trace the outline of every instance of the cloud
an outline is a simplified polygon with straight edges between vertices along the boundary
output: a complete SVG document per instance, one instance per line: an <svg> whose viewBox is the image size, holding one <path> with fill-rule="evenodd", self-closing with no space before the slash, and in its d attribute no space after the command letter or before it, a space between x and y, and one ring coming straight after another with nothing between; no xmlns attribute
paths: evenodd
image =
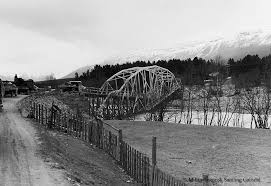
<svg viewBox="0 0 271 186"><path fill-rule="evenodd" d="M95 46L95 40L97 36L95 28L98 28L99 21L97 10L89 1L49 0L23 0L25 1L17 0L9 1L1 0L0 3L0 66L0 74L10 75L15 73L39 76L54 73L59 77L63 76L77 68L87 64L99 63L102 58L102 53L99 46Z"/></svg>
<svg viewBox="0 0 271 186"><path fill-rule="evenodd" d="M77 1L63 0L23 0L25 1L18 0L8 1L2 0L0 3L0 20L10 24L44 34L61 39L76 39L82 37L86 39L88 35L95 31L95 29L99 23L99 18L97 13L95 13L97 9L93 6L95 4L87 3L88 1L81 0Z"/></svg>
<svg viewBox="0 0 271 186"><path fill-rule="evenodd" d="M177 15L179 2L175 0L172 1L175 7L162 1L156 0L145 1L141 0L134 1L120 0L113 1L99 0L23 0L0 0L0 21L19 27L43 34L61 40L72 42L88 42L94 45L98 48L102 48L107 53L113 53L123 51L127 51L144 47L149 48L167 44L175 40L181 26L176 27L176 23L183 18ZM168 37L167 41L164 37Z"/></svg>
<svg viewBox="0 0 271 186"><path fill-rule="evenodd" d="M268 9L270 2L266 0L259 1L253 0L208 0L204 1L194 0L116 0L112 1L104 0L0 0L0 50L0 61L1 66L0 73L19 71L31 74L48 73L54 72L58 76L64 75L75 68L96 63L100 63L105 59L113 55L125 55L135 50L171 47L178 43L199 40L207 40L226 35L250 28L270 27L269 19L271 15Z"/></svg>
<svg viewBox="0 0 271 186"><path fill-rule="evenodd" d="M26 73L39 76L54 73L58 76L62 76L71 71L79 67L84 64L93 62L94 56L82 50L75 45L71 43L59 40L34 32L30 31L26 29L16 27L12 25L4 24L0 24L0 52L0 66L1 64L0 73L3 75L8 75L17 73L20 74ZM88 48L95 53L98 53L98 51L94 52L95 48L92 49Z"/></svg>

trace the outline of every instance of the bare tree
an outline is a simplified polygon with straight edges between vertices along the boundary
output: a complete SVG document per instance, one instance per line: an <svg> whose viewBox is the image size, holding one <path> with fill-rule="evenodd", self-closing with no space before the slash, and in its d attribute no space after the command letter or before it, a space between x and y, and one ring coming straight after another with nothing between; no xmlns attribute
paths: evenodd
<svg viewBox="0 0 271 186"><path fill-rule="evenodd" d="M186 115L185 113L186 124L190 124L192 123L193 113L193 92L192 87L190 87L186 89L187 95L187 99L184 101L186 102L185 107Z"/></svg>
<svg viewBox="0 0 271 186"><path fill-rule="evenodd" d="M238 102L236 102L236 100L231 97L225 96L221 98L216 96L216 100L217 116L218 116L217 118L218 126L229 126L229 124L235 113L237 108Z"/></svg>
<svg viewBox="0 0 271 186"><path fill-rule="evenodd" d="M200 107L202 108L203 112L203 125L212 125L215 114L215 108L213 106L213 101L211 96L209 92L205 88L201 90L199 96Z"/></svg>
<svg viewBox="0 0 271 186"><path fill-rule="evenodd" d="M242 98L240 94L235 94L233 97L235 103L235 107L234 111L235 109L234 117L233 126L240 126L241 119L241 115L242 117L244 113L244 109L242 107L242 103L241 105ZM242 125L241 126L242 128Z"/></svg>
<svg viewBox="0 0 271 186"><path fill-rule="evenodd" d="M251 123L251 128L254 121L255 125L255 128L268 128L268 117L270 110L270 89L267 87L256 87L252 89L246 89L243 98L243 104L244 102L243 108L251 114L252 118Z"/></svg>
<svg viewBox="0 0 271 186"><path fill-rule="evenodd" d="M178 110L178 114L180 118L178 122L179 123L183 122L182 121L182 118L184 114L185 106L185 101L182 95L181 99L178 100L179 105Z"/></svg>

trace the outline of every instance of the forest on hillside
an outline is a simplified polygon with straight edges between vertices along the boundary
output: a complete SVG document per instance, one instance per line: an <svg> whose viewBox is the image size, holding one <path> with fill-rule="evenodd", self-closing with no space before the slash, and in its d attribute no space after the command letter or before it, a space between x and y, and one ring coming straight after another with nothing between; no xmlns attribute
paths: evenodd
<svg viewBox="0 0 271 186"><path fill-rule="evenodd" d="M189 59L183 60L178 59L164 60L153 61L153 62L148 61L144 61L128 62L123 64L107 65L97 65L91 70L86 71L80 76L75 72L75 79L83 81L84 86L99 87L109 78L116 73L124 69L135 67L142 67L146 66L157 65L167 69L174 73L177 78L181 78L183 84L188 86L195 85L203 85L205 80L209 78L209 74L215 72L220 72L222 78L232 77L234 84L239 87L250 86L256 86L266 82L266 81L270 79L271 65L271 55L261 58L257 55L248 55L243 58L238 60L230 59L225 62L219 57L217 57L213 60L207 60L200 58Z"/></svg>

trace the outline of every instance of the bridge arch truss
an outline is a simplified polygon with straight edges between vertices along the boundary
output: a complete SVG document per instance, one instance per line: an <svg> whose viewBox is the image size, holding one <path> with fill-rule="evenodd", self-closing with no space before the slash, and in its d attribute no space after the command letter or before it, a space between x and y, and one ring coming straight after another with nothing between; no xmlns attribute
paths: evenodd
<svg viewBox="0 0 271 186"><path fill-rule="evenodd" d="M173 73L167 69L154 65L156 66L139 67L135 67L123 70L117 73L111 77L104 83L100 89L101 94L107 95L103 105L106 107L106 102L108 106L109 100L113 98L119 98L118 103L125 106L126 114L129 112L136 113L140 111L147 111L151 109L164 100L180 88L179 84Z"/></svg>

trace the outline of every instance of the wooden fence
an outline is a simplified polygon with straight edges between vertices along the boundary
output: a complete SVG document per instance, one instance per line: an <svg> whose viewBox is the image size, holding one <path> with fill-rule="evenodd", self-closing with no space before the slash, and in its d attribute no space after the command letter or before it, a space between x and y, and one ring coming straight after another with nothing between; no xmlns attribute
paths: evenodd
<svg viewBox="0 0 271 186"><path fill-rule="evenodd" d="M152 186L184 186L185 183L161 171L156 165L156 140L153 140L153 144L152 163L150 162L150 158L145 154L137 150L124 141L122 137L122 130L108 124L100 120L99 121L86 119L80 116L64 112L55 105L53 103L51 107L33 102L31 105L31 116L40 124L45 126L46 128L53 129L66 133L82 140L95 145L104 151L115 159L128 175L141 185Z"/></svg>
<svg viewBox="0 0 271 186"><path fill-rule="evenodd" d="M143 183L145 185L150 185L150 161L148 157L144 154L135 149L128 144L126 142L122 141L121 145L122 151L121 149L120 160L120 164L127 173L139 183Z"/></svg>
<svg viewBox="0 0 271 186"><path fill-rule="evenodd" d="M170 175L165 173L159 169L159 168L155 166L155 167L152 168L152 177L153 175L152 180L152 184L156 186L184 186L186 185L183 181L175 179L174 177Z"/></svg>

